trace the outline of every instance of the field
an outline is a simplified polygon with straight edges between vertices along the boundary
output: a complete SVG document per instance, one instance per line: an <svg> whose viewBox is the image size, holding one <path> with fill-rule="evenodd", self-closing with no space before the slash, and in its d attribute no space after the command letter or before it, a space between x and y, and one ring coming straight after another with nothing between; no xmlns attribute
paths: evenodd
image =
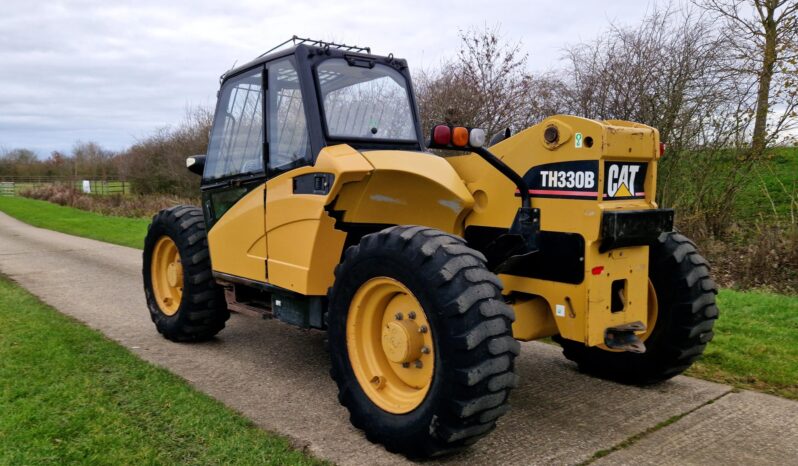
<svg viewBox="0 0 798 466"><path fill-rule="evenodd" d="M4 278L0 277L0 360L0 464L258 464L321 464L292 448L286 439L261 430L233 411L192 388L180 378L145 362L100 334L50 308Z"/></svg>

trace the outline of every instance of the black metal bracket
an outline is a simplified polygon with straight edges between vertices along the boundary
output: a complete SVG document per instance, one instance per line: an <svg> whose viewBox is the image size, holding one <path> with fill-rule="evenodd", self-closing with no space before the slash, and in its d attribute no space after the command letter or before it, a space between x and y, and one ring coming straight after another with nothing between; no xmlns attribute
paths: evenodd
<svg viewBox="0 0 798 466"><path fill-rule="evenodd" d="M649 209L645 210L611 211L603 211L600 230L601 240L599 252L605 252L612 249L629 246L646 245L654 243L661 233L672 231L673 227L674 213L673 209Z"/></svg>
<svg viewBox="0 0 798 466"><path fill-rule="evenodd" d="M531 200L528 185L521 175L517 173L487 149L483 147L470 147L469 149L478 155L495 168L514 183L519 191L522 203L522 208L531 208Z"/></svg>
<svg viewBox="0 0 798 466"><path fill-rule="evenodd" d="M511 267L511 263L539 251L538 236L540 229L540 210L531 206L531 200L527 183L520 175L484 147L472 147L471 150L482 158L515 184L520 193L521 205L506 235L502 235L488 246L492 251L492 255L497 258L496 271L500 271L505 268Z"/></svg>
<svg viewBox="0 0 798 466"><path fill-rule="evenodd" d="M520 207L507 234L501 235L486 246L486 255L489 259L489 266L498 274L512 269L516 263L539 251L538 239L540 231L540 209L528 207Z"/></svg>

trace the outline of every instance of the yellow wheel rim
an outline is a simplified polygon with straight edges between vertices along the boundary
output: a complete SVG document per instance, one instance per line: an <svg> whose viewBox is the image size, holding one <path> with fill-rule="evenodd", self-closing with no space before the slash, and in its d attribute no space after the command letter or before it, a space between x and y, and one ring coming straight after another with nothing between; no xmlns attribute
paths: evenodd
<svg viewBox="0 0 798 466"><path fill-rule="evenodd" d="M183 269L177 247L173 240L167 236L163 236L156 242L151 259L151 279L154 296L161 311L168 316L176 314L180 305L183 289Z"/></svg>
<svg viewBox="0 0 798 466"><path fill-rule="evenodd" d="M434 371L435 351L431 326L422 307L411 291L397 280L386 277L377 277L366 282L358 289L350 305L346 327L346 341L349 358L356 378L370 400L382 409L393 414L403 414L414 410L422 403L431 385Z"/></svg>
<svg viewBox="0 0 798 466"><path fill-rule="evenodd" d="M647 324L645 332L639 335L640 340L644 342L649 338L656 325L658 317L658 299L653 284L649 278L648 285L648 303Z"/></svg>

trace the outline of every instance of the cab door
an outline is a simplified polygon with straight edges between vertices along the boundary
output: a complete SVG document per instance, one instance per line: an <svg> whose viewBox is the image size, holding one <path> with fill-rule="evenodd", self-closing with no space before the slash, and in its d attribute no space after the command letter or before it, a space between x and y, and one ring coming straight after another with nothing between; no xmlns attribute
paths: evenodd
<svg viewBox="0 0 798 466"><path fill-rule="evenodd" d="M334 176L327 169L314 165L312 132L314 117L318 117L317 103L308 66L299 66L302 56L293 55L270 62L267 66L268 78L267 108L268 166L269 180L267 184L266 223L267 239L270 249L268 260L268 279L270 284L306 295L324 295L333 277L332 271L340 258L340 254L346 234L334 228L334 221L325 210ZM317 120L314 127L321 128Z"/></svg>
<svg viewBox="0 0 798 466"><path fill-rule="evenodd" d="M264 66L259 66L227 79L221 88L211 133L202 184L202 193L212 266L214 273L260 282L266 282L266 269L267 251L265 229L265 187L266 173L264 161Z"/></svg>

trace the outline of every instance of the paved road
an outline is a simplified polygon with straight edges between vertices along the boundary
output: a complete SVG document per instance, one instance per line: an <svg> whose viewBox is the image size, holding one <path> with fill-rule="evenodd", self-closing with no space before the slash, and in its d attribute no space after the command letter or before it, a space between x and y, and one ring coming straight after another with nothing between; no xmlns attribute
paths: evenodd
<svg viewBox="0 0 798 466"><path fill-rule="evenodd" d="M140 286L140 251L31 227L0 213L0 271L57 309L97 329L146 360L166 368L188 380L194 386L247 416L262 428L281 433L312 454L342 464L404 464L408 461L368 442L360 432L350 426L346 411L337 404L335 386L328 376L329 364L322 333L301 330L275 322L234 315L216 340L201 344L174 344L160 337L150 322ZM798 463L798 403L755 393L733 393L730 387L684 377L647 389L628 387L585 377L560 355L558 347L526 342L516 363L522 382L510 397L514 409L500 421L497 431L466 452L443 461L450 464L578 464L592 459L599 450L615 450L598 461L603 464L617 464ZM658 430L655 426L679 416L678 421ZM629 446L624 443L629 438L638 440Z"/></svg>

